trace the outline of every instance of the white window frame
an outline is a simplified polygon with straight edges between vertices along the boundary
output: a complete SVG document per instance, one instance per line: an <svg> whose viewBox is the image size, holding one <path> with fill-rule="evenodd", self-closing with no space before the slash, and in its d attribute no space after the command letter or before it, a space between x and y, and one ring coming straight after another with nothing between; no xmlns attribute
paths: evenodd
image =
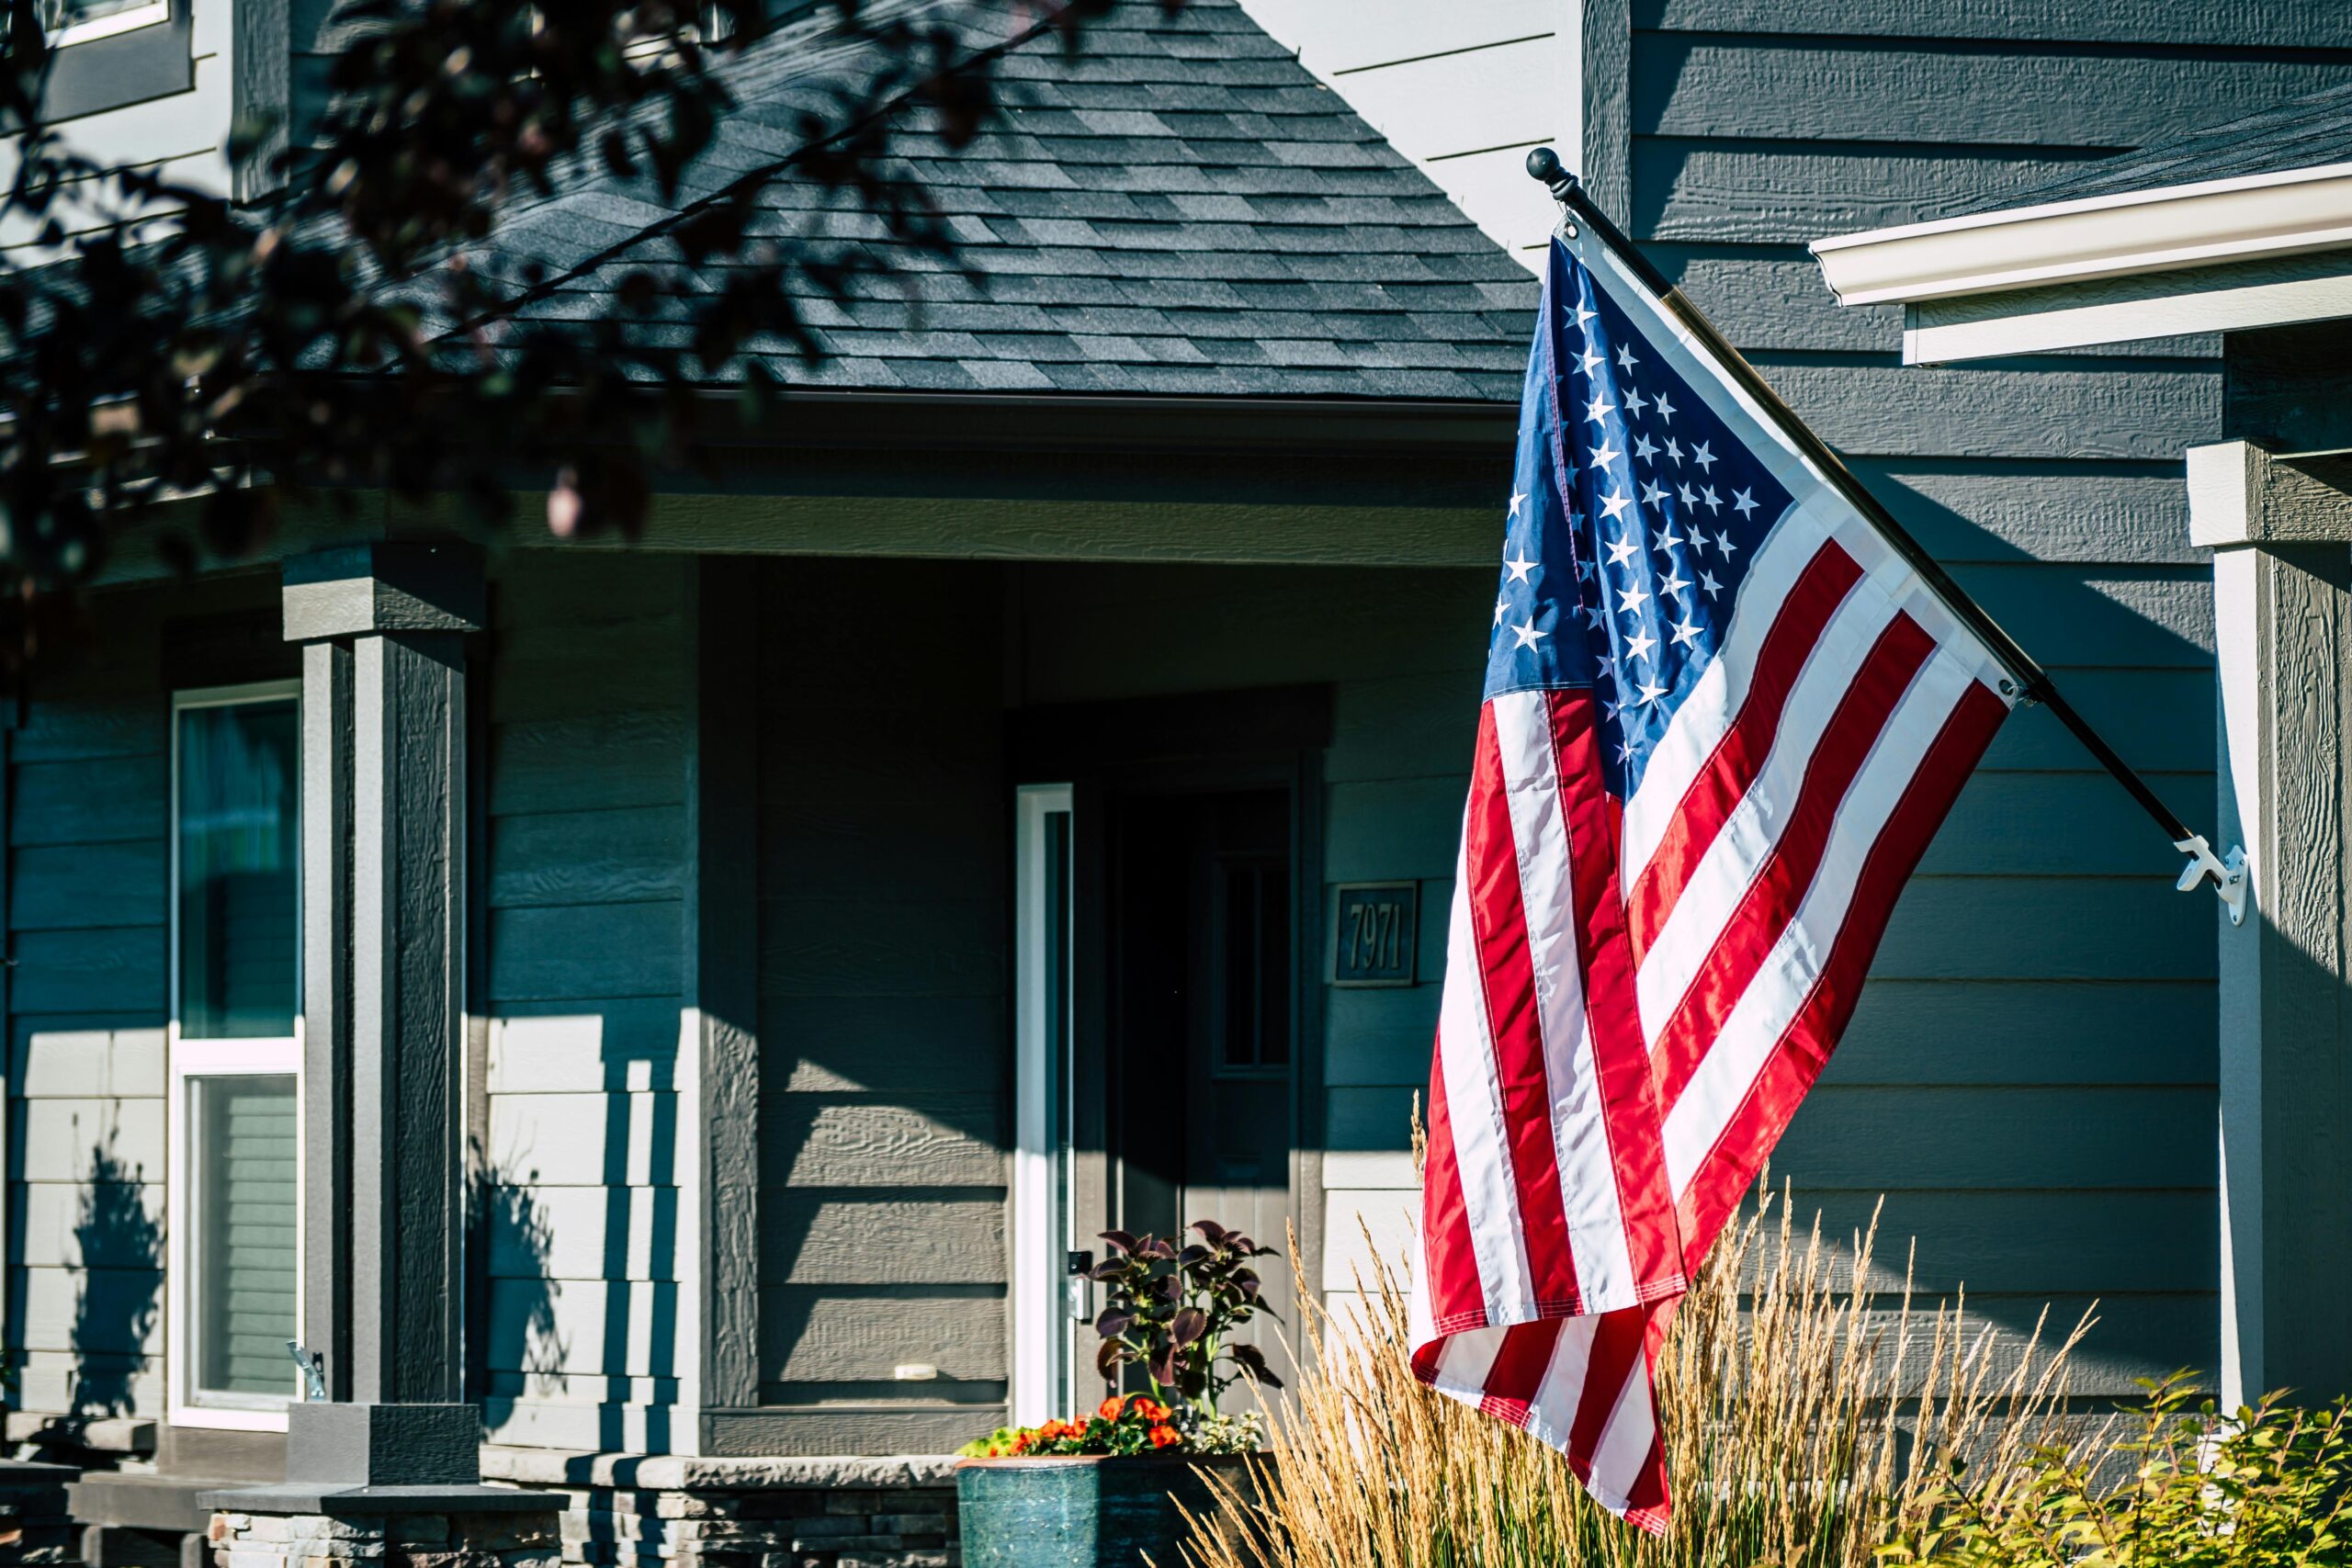
<svg viewBox="0 0 2352 1568"><path fill-rule="evenodd" d="M170 0L154 0L150 4L132 7L112 15L70 25L51 35L48 40L51 48L59 49L116 36L168 21L171 16Z"/></svg>
<svg viewBox="0 0 2352 1568"><path fill-rule="evenodd" d="M175 692L170 720L169 913L166 1250L167 1301L165 1350L168 1419L174 1426L217 1429L283 1432L287 1427L286 1406L296 1401L298 1371L289 1356L287 1367L288 1392L283 1399L214 1395L199 1404L193 1378L198 1285L191 1262L197 1252L192 1229L196 1177L194 1079L243 1076L292 1077L296 1089L298 1224L296 1323L302 1321L302 1231L299 1216L300 1194L304 1190L301 1079L302 1049L300 840L298 832L296 997L293 1032L285 1037L184 1039L181 1028L180 942L180 743L182 715L188 710L294 698L300 714L300 682L298 679Z"/></svg>
<svg viewBox="0 0 2352 1568"><path fill-rule="evenodd" d="M1069 1039L1066 1031L1062 1060L1051 1060L1049 1010L1069 1001L1048 996L1046 957L1048 818L1057 814L1072 816L1072 861L1075 857L1073 792L1069 784L1023 785L1016 788L1015 991L1016 1084L1012 1224L1013 1349L1011 1413L1014 1422L1029 1426L1072 1413L1059 1406L1078 1385L1070 1350L1073 1300L1067 1268L1071 1217L1064 1199L1070 1150ZM1067 986L1075 954L1066 950L1061 972ZM1063 929L1074 937L1074 919L1066 919ZM1066 897L1076 883L1066 878Z"/></svg>

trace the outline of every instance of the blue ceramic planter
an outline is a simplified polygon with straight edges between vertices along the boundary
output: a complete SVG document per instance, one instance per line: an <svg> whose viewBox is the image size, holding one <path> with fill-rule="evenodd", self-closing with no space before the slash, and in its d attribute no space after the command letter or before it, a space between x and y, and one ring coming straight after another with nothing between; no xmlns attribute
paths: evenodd
<svg viewBox="0 0 2352 1568"><path fill-rule="evenodd" d="M958 1509L964 1568L1142 1568L1148 1559L1159 1568L1183 1568L1180 1547L1188 1531L1179 1504L1204 1520L1220 1513L1219 1500L1195 1468L1209 1470L1247 1500L1256 1495L1247 1456L1183 1457L1143 1455L1087 1458L1032 1458L967 1461L957 1468Z"/></svg>

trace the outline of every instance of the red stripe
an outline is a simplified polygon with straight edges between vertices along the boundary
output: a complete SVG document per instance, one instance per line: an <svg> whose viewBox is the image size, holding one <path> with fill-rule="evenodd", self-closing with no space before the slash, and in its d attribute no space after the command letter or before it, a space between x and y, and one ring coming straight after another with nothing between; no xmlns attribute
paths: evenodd
<svg viewBox="0 0 2352 1568"><path fill-rule="evenodd" d="M2008 709L1982 682L1971 682L1925 756L1866 860L1830 955L1809 994L1690 1182L1682 1201L1686 1235L1711 1238L1732 1213L1832 1054L1857 1003L1865 976L1902 888Z"/></svg>
<svg viewBox="0 0 2352 1568"><path fill-rule="evenodd" d="M1555 1318L1516 1325L1505 1331L1502 1345L1486 1378L1480 1410L1523 1428L1527 1424L1529 1405L1541 1384L1555 1348L1563 1319Z"/></svg>
<svg viewBox="0 0 2352 1568"><path fill-rule="evenodd" d="M1917 671L1935 649L1931 637L1906 615L1899 615L1883 629L1815 748L1786 824L1655 1043L1653 1062L1661 1110L1668 1113L1716 1039L1724 1023L1802 904L1815 879L1848 790Z"/></svg>
<svg viewBox="0 0 2352 1568"><path fill-rule="evenodd" d="M1640 1306L1602 1314L1595 1331L1575 1417L1570 1427L1566 1454L1579 1478L1589 1480L1593 1461L1611 1415L1634 1367L1643 1357L1650 1306Z"/></svg>
<svg viewBox="0 0 2352 1568"><path fill-rule="evenodd" d="M1584 973L1587 1021L1618 1190L1619 1208L1639 1298L1645 1301L1686 1288L1683 1251L1663 1154L1662 1121L1639 1017L1634 960L1625 943L1619 878L1617 818L1603 784L1596 699L1589 690L1550 692L1546 699L1570 859L1571 895L1579 918L1579 958Z"/></svg>
<svg viewBox="0 0 2352 1568"><path fill-rule="evenodd" d="M1663 1354L1667 1332L1679 1298L1672 1298L1653 1305L1645 1321L1644 1351L1650 1380L1654 1420L1651 1444L1636 1482L1628 1490L1627 1520L1655 1534L1664 1534L1670 1516L1669 1480L1663 1449L1664 1432L1663 1412L1656 1409L1656 1369Z"/></svg>
<svg viewBox="0 0 2352 1568"><path fill-rule="evenodd" d="M1430 1075L1430 1112L1423 1188L1424 1287L1429 1293L1433 1322L1441 1334L1486 1325L1486 1303L1451 1126L1441 1047L1433 1061ZM1428 1348L1432 1373L1442 1341ZM1416 1347L1417 1366L1422 1348Z"/></svg>
<svg viewBox="0 0 2352 1568"><path fill-rule="evenodd" d="M1629 929L1636 963L1656 939L1698 864L1770 753L1790 693L1832 616L1861 573L1859 564L1835 540L1825 542L1787 594L1758 653L1746 696L1731 726L1690 783L1649 861L1640 871L1627 901Z"/></svg>
<svg viewBox="0 0 2352 1568"><path fill-rule="evenodd" d="M1519 863L1492 705L1482 708L1465 830L1464 863L1478 968L1483 978L1498 1084L1519 1203L1521 1225L1535 1301L1527 1305L1539 1314L1565 1314L1581 1310L1559 1180L1539 1002L1533 977ZM1465 955L1449 953L1449 962L1460 962Z"/></svg>

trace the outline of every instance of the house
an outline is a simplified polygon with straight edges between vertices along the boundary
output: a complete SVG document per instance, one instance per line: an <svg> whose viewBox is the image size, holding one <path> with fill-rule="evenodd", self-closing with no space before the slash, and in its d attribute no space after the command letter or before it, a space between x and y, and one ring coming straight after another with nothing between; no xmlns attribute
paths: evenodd
<svg viewBox="0 0 2352 1568"><path fill-rule="evenodd" d="M2343 843L2344 670L2352 517L2352 92L2338 86L2176 136L1984 209L1816 242L1826 279L1845 299L1902 308L1906 364L1964 364L1990 356L2081 351L2167 353L2186 335L2219 335L2225 378L2218 424L2186 447L2188 514L2164 517L2165 545L2209 558L2220 728L2215 807L2223 842L2242 843L2252 872L2252 913L2220 922L2216 953L2220 1146L2219 1377L2233 1406L2280 1387L2332 1392L2352 1387L2352 1328L2337 1292L2348 1264L2341 1238L2352 1231L2352 1156L2343 1129L2344 891L2352 876Z"/></svg>
<svg viewBox="0 0 2352 1568"><path fill-rule="evenodd" d="M1308 1286L1344 1298L1371 1245L1401 1245L1460 816L1529 310L1525 191L1442 167L1542 139L1568 150L1593 192L2193 821L2216 796L2211 579L2187 531L2182 452L2230 434L2214 328L1915 370L1894 307L1838 308L1804 243L1971 208L2267 100L2352 79L2352 18L2087 3L1987 27L1962 1L1670 0L1468 4L1383 36L1352 6L1194 0L1178 16L1126 7L1073 60L1043 44L1008 57L1025 107L960 154L911 128L899 150L951 217L985 288L940 268L815 316L831 357L775 364L795 389L768 427L668 482L636 545L466 535L449 513L382 502L292 518L270 555L177 579L132 542L94 599L92 648L36 673L7 714L6 1342L18 1371L8 1433L85 1468L72 1495L92 1562L153 1561L203 1529L216 1494L288 1474L288 1425L360 1401L482 1432L481 1473L560 1496L572 1559L927 1550L945 1530L940 1454L993 1425L1082 1404L1093 1390L1069 1264L1107 1224L1166 1230L1205 1213L1271 1237L1295 1226ZM2211 900L2174 894L2175 857L2046 713L2009 722L1903 899L1847 1044L1775 1162L1829 1224L1917 1237L1919 1287L2013 1329L2102 1300L2084 1392L2222 1354L2214 1128L2221 1004ZM512 211L483 259L548 267L526 314L595 319L628 258L662 262L673 206L604 180ZM172 93L92 114L93 135L220 135L219 74L301 98L316 24L243 12ZM1548 127L1518 97L1484 150L1438 136L1409 83L1520 81L1505 53L1538 38L1574 77ZM786 105L806 72L790 30L742 62L743 108L684 196L793 150ZM325 1400L300 1404L288 1339L319 1355ZM785 210L853 245L879 243L843 215ZM1360 91L1428 172L1356 112Z"/></svg>

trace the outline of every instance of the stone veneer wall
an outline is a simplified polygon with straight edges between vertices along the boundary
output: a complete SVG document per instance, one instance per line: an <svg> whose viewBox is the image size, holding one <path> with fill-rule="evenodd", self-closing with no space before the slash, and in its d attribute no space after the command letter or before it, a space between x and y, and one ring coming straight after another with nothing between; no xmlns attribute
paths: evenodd
<svg viewBox="0 0 2352 1568"><path fill-rule="evenodd" d="M562 1562L605 1568L957 1568L959 1562L953 1458L936 1457L741 1460L485 1449L483 1477L559 1494L564 1500L560 1525Z"/></svg>
<svg viewBox="0 0 2352 1568"><path fill-rule="evenodd" d="M66 1486L79 1472L72 1467L43 1462L0 1461L0 1565L10 1568L74 1563L77 1554L74 1530L68 1514Z"/></svg>
<svg viewBox="0 0 2352 1568"><path fill-rule="evenodd" d="M215 1568L350 1568L356 1564L386 1568L557 1568L561 1560L558 1533L544 1512L457 1514L425 1513L367 1516L215 1512L209 1531Z"/></svg>

